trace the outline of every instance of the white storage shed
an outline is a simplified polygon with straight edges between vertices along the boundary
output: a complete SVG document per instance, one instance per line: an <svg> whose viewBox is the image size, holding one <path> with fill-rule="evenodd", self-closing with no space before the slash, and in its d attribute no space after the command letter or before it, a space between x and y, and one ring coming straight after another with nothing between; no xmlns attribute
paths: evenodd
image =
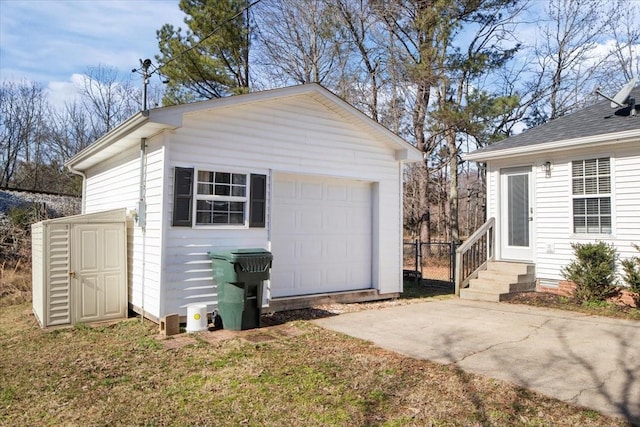
<svg viewBox="0 0 640 427"><path fill-rule="evenodd" d="M125 208L103 212L45 220L32 225L32 267L33 311L40 325L44 327L74 324L78 322L93 322L127 318L127 221Z"/></svg>

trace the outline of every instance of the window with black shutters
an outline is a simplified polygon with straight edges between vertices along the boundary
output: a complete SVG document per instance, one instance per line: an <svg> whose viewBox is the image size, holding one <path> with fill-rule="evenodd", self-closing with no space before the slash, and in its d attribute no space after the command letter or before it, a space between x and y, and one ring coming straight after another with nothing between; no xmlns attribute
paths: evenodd
<svg viewBox="0 0 640 427"><path fill-rule="evenodd" d="M266 175L235 173L223 171L197 170L176 167L174 181L174 203L173 226L217 226L221 225L234 226L265 227L266 211Z"/></svg>

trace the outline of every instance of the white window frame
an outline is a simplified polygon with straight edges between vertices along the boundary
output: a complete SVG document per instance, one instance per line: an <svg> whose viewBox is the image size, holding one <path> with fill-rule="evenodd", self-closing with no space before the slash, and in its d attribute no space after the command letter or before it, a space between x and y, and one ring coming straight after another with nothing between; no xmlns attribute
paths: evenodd
<svg viewBox="0 0 640 427"><path fill-rule="evenodd" d="M570 180L571 210L571 231L574 236L612 236L614 229L614 191L613 187L614 183L614 170L613 159L611 156L601 155L592 157L575 159L569 162ZM575 200L584 200L588 202L589 199L608 199L609 207L609 214L607 215L600 212L596 214L589 214L585 208L585 214L580 214L585 220L585 231L577 231L575 222L576 218L575 205ZM597 162L595 175L587 175L584 167L586 162L595 161ZM589 231L588 217L598 217L598 231ZM586 192L587 185L586 182L587 178L595 179L596 191L591 193ZM607 160L609 164L609 174L601 174L599 164L601 160ZM581 162L583 165L583 172L581 176L574 176L574 163ZM600 188L600 178L609 178L608 192L603 192ZM582 193L575 194L574 183L577 178L582 178ZM606 216L609 216L609 229L604 232L601 219Z"/></svg>
<svg viewBox="0 0 640 427"><path fill-rule="evenodd" d="M249 224L248 213L249 204L250 184L249 174L244 172L231 171L218 169L194 169L193 190L193 208L192 226L195 228L248 228ZM216 202L239 203L243 203L243 207L242 214L243 218L242 223L233 223L229 222L221 223L198 223L198 216L199 212L198 204L201 200L212 204ZM217 174L230 174L230 183L218 183L219 186L228 186L231 194L234 188L244 187L244 196L222 195L215 195L215 189L216 185L215 178ZM200 184L213 186L212 194L199 193ZM201 173L213 173L213 181L201 181L200 178ZM233 184L234 176L244 176L244 185L240 184ZM241 211L234 211L238 213Z"/></svg>

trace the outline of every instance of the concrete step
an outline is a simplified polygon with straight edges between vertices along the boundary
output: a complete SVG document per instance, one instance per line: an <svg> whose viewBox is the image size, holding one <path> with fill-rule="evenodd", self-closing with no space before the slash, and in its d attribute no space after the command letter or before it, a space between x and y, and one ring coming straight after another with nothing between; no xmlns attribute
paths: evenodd
<svg viewBox="0 0 640 427"><path fill-rule="evenodd" d="M499 302L508 299L515 293L535 291L536 286L535 271L535 265L523 263L499 262L489 262L487 266L487 270L479 272L478 277L469 281L469 287L460 290L460 298L464 299Z"/></svg>
<svg viewBox="0 0 640 427"><path fill-rule="evenodd" d="M460 298L463 299L481 301L500 302L500 294L475 290L471 288L460 289Z"/></svg>
<svg viewBox="0 0 640 427"><path fill-rule="evenodd" d="M535 275L532 273L522 274L518 274L509 272L505 272L498 270L485 270L478 273L478 279L508 284L515 283L530 282L535 281Z"/></svg>
<svg viewBox="0 0 640 427"><path fill-rule="evenodd" d="M501 272L505 274L531 274L535 275L535 265L531 264L510 262L500 261L492 261L487 264L487 271L497 271Z"/></svg>
<svg viewBox="0 0 640 427"><path fill-rule="evenodd" d="M536 284L534 280L518 282L502 282L481 278L476 279L471 279L469 283L469 288L480 291L499 293L523 292L535 290Z"/></svg>
<svg viewBox="0 0 640 427"><path fill-rule="evenodd" d="M470 300L483 301L498 302L507 300L517 294L522 292L516 292L499 293L480 290L469 288L465 288L460 290L460 298ZM531 290L527 291L522 291L525 292L534 292Z"/></svg>

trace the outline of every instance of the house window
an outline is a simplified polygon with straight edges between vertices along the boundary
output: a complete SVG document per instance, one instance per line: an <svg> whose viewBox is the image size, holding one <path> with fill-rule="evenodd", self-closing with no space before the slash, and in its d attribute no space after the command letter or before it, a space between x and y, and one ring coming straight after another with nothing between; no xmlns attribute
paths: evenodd
<svg viewBox="0 0 640 427"><path fill-rule="evenodd" d="M211 171L198 171L197 175L195 221L196 225L244 225L247 199L247 176L243 174Z"/></svg>
<svg viewBox="0 0 640 427"><path fill-rule="evenodd" d="M573 232L581 234L608 234L612 233L611 216L611 189L610 158L605 158L581 160L572 162L572 186L573 208Z"/></svg>
<svg viewBox="0 0 640 427"><path fill-rule="evenodd" d="M173 226L212 225L229 225L242 226L247 224L251 227L265 227L266 209L266 175L245 174L216 171L195 171L191 168L183 168L175 167L174 172L174 183Z"/></svg>

